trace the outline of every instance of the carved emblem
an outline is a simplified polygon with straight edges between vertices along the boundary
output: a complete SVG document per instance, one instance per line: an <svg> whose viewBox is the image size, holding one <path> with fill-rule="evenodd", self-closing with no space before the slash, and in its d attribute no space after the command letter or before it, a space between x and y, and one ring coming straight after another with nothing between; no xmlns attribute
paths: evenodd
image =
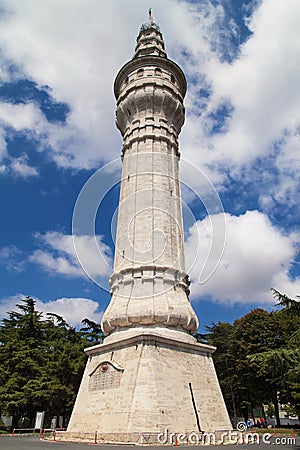
<svg viewBox="0 0 300 450"><path fill-rule="evenodd" d="M89 391L98 391L119 387L121 382L121 377L124 370L115 363L113 363L110 361L102 361L91 373L89 376Z"/></svg>

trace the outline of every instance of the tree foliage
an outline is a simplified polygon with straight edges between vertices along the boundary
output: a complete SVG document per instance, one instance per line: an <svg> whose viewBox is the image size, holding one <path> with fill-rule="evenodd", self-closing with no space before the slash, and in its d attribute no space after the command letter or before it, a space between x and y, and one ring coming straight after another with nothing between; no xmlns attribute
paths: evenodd
<svg viewBox="0 0 300 450"><path fill-rule="evenodd" d="M231 416L235 422L241 417L247 419L250 415L254 420L255 412L259 408L260 416L264 416L263 404L273 403L275 412L275 416L279 423L279 415L278 402L286 403L299 414L300 399L299 378L300 372L299 331L300 327L299 302L282 295L277 291L273 291L278 303L283 309L279 311L268 312L262 309L255 309L232 324L219 322L208 327L207 341L218 348L213 357L227 407Z"/></svg>
<svg viewBox="0 0 300 450"><path fill-rule="evenodd" d="M76 394L78 390L86 361L84 348L102 341L101 327L85 318L86 327L78 331L67 323L63 318L55 314L47 314L46 319L35 307L35 301L28 296L17 305L18 311L9 312L8 317L3 319L0 328L0 409L2 414L13 415L13 427L26 424L32 426L36 411L45 410L50 418L54 416L61 416L68 417L71 413Z"/></svg>
<svg viewBox="0 0 300 450"><path fill-rule="evenodd" d="M285 339L284 344L278 348L274 348L263 352L252 355L249 359L250 361L258 364L259 368L259 373L266 377L268 381L279 394L279 398L282 402L287 403L293 406L299 417L300 415L300 351L299 347L300 335L300 302L290 298L274 289L272 289L274 297L277 299L277 305L285 308L278 313L281 318L281 324L284 335L285 332ZM276 417L278 423L280 417ZM292 323L292 327L287 326Z"/></svg>

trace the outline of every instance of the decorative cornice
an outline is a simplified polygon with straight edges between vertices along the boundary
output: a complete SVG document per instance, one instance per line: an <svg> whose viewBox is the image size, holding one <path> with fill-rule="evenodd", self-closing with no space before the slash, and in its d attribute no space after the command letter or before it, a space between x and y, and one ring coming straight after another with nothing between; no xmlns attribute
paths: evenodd
<svg viewBox="0 0 300 450"><path fill-rule="evenodd" d="M130 337L119 341L113 342L107 344L103 343L92 347L86 348L85 351L88 356L94 356L99 355L103 353L108 352L125 347L139 344L156 346L158 344L162 345L175 347L179 351L182 349L189 351L193 351L204 355L205 356L210 357L216 351L216 347L201 343L193 343L183 342L179 340L150 333L145 332L141 334Z"/></svg>
<svg viewBox="0 0 300 450"><path fill-rule="evenodd" d="M116 77L114 84L114 93L117 100L119 98L121 85L129 74L136 69L151 65L157 67L161 67L171 71L176 77L178 81L179 85L179 90L183 99L185 95L187 87L185 75L179 66L173 61L169 59L158 56L146 56L139 58L134 59L128 62L121 68Z"/></svg>

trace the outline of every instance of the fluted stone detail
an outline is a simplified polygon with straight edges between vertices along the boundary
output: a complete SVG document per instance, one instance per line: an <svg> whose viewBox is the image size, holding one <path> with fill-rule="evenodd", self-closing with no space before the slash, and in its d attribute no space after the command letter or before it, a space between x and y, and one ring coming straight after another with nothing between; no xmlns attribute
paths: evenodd
<svg viewBox="0 0 300 450"><path fill-rule="evenodd" d="M121 329L137 327L143 325L176 329L192 334L197 330L198 322L195 314L189 302L189 279L185 271L184 242L179 175L179 158L178 137L185 118L183 101L186 91L186 82L183 72L175 63L167 58L162 36L157 25L151 22L141 27L133 59L123 66L116 77L114 88L117 103L116 124L123 137L122 159L123 163L114 266L114 271L110 280L112 299L103 317L102 328L107 335Z"/></svg>

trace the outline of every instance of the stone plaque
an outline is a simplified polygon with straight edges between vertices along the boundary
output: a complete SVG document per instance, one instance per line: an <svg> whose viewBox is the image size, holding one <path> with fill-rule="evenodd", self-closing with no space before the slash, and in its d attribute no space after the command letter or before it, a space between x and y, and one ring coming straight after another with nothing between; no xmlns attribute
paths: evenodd
<svg viewBox="0 0 300 450"><path fill-rule="evenodd" d="M99 391L117 387L120 386L121 378L123 371L123 369L108 361L104 361L98 365L90 375L89 382L89 391Z"/></svg>

